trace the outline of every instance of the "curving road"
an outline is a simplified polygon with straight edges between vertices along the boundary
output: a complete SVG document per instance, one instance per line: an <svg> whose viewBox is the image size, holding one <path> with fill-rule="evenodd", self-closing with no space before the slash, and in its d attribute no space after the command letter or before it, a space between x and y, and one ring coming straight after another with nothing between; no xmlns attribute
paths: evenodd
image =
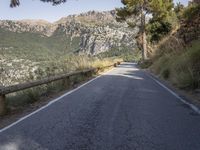
<svg viewBox="0 0 200 150"><path fill-rule="evenodd" d="M101 76L93 80L77 89L70 92L37 111L6 128L0 130L0 150L200 150L200 115L185 104L181 102L179 98L168 91L154 80L146 73L136 68L134 63L124 63L123 64Z"/></svg>

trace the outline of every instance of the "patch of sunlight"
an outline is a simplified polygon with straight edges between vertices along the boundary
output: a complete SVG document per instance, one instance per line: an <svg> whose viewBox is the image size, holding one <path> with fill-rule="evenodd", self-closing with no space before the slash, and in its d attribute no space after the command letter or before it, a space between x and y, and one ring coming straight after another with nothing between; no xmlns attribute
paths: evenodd
<svg viewBox="0 0 200 150"><path fill-rule="evenodd" d="M19 150L19 146L18 143L10 143L6 144L1 147L0 146L0 150Z"/></svg>
<svg viewBox="0 0 200 150"><path fill-rule="evenodd" d="M139 71L139 69L137 68L131 68L131 71Z"/></svg>
<svg viewBox="0 0 200 150"><path fill-rule="evenodd" d="M17 137L13 137L10 142L7 142L1 145L0 146L0 150L18 150L25 149L29 150L27 149L42 150L47 150L47 148L43 148L39 143L31 139L26 137L16 136ZM29 146L29 148L26 147Z"/></svg>
<svg viewBox="0 0 200 150"><path fill-rule="evenodd" d="M119 76L130 78L137 80L143 80L145 79L137 76L132 75L118 74L110 74L108 75Z"/></svg>

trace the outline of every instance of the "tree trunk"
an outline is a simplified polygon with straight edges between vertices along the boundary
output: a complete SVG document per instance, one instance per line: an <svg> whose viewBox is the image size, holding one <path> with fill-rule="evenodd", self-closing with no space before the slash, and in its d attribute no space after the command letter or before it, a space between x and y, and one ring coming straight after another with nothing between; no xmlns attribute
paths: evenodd
<svg viewBox="0 0 200 150"><path fill-rule="evenodd" d="M146 23L146 18L144 10L142 8L141 13L141 28L142 42L142 59L145 60L147 59L147 46L146 33L145 29Z"/></svg>
<svg viewBox="0 0 200 150"><path fill-rule="evenodd" d="M146 34L145 30L142 34L143 46L143 60L144 60L148 59L147 54L147 42L146 38Z"/></svg>

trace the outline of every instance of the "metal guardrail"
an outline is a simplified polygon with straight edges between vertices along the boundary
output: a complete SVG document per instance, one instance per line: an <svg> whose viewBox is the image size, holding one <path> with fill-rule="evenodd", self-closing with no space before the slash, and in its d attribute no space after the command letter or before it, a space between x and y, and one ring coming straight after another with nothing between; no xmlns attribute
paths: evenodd
<svg viewBox="0 0 200 150"><path fill-rule="evenodd" d="M24 90L38 86L50 83L56 81L69 78L70 77L78 75L83 75L83 76L88 74L89 73L96 73L100 70L111 67L115 67L121 63L119 62L118 62L111 65L100 68L96 68L88 69L82 71L78 71L70 73L60 75L49 77L39 80L28 82L20 84L5 87L1 87L0 92L0 115L3 115L6 111L6 95L12 93Z"/></svg>

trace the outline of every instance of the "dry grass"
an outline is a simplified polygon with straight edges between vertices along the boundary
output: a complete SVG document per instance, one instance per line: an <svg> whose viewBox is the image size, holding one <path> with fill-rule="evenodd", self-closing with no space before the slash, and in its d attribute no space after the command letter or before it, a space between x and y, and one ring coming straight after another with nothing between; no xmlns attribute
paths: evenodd
<svg viewBox="0 0 200 150"><path fill-rule="evenodd" d="M154 46L153 57L155 57L155 59L158 57L165 55L176 55L182 53L182 51L185 47L185 46L184 42L180 39L172 35L168 36L162 39L158 44Z"/></svg>
<svg viewBox="0 0 200 150"><path fill-rule="evenodd" d="M121 62L123 60L121 58L117 58L113 57L113 58L97 59L95 60L92 65L94 68L100 68L111 65L117 62Z"/></svg>
<svg viewBox="0 0 200 150"><path fill-rule="evenodd" d="M167 79L180 88L189 89L193 89L200 88L200 44L200 40L194 41L189 45L185 46L181 40L175 37L171 36L169 36L159 43L157 49L153 58L153 64L150 68L153 72L166 79Z"/></svg>

